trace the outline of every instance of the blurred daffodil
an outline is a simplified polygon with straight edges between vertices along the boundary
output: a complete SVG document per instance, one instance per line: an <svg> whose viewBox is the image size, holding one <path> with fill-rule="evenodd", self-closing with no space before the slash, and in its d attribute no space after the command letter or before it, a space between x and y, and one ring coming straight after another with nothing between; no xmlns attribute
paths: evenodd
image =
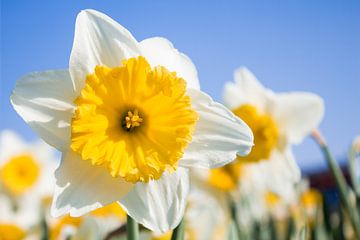
<svg viewBox="0 0 360 240"><path fill-rule="evenodd" d="M68 213L72 216L79 216L118 200L129 215L144 226L157 232L164 232L175 227L180 221L184 211L189 188L188 167L209 168L220 167L232 161L236 154L243 156L250 152L253 136L247 125L222 105L213 101L210 97L200 90L196 68L188 57L176 50L168 40L156 37L137 42L130 32L107 16L94 10L85 10L79 14L76 21L74 42L68 70L59 70L33 73L25 76L18 82L11 97L11 101L15 109L32 128L47 142L63 152L61 164L56 173L56 187L52 209L53 216L60 216Z"/></svg>
<svg viewBox="0 0 360 240"><path fill-rule="evenodd" d="M300 199L300 206L304 215L304 219L309 223L313 225L314 225L318 214L321 212L322 208L322 203L323 201L321 193L317 190L315 189L309 188L301 194Z"/></svg>
<svg viewBox="0 0 360 240"><path fill-rule="evenodd" d="M39 222L40 213L38 205L33 201L29 201L29 199L22 199L17 202L16 208L15 209L11 198L8 196L0 193L0 240L10 240L35 239L38 235L37 231L33 231L37 226Z"/></svg>
<svg viewBox="0 0 360 240"><path fill-rule="evenodd" d="M34 217L40 218L40 209L42 206L44 200L53 194L55 180L53 175L58 163L55 159L55 154L53 149L48 145L40 140L32 142L26 142L19 136L16 133L9 130L5 130L0 133L0 194L8 197L11 201L14 210L21 207L22 204L32 204L32 208L39 210L38 212L34 211Z"/></svg>
<svg viewBox="0 0 360 240"><path fill-rule="evenodd" d="M48 215L47 219L49 231L49 238L52 240L81 239L90 239L88 240L104 239L108 234L121 226L126 223L126 214L124 210L117 203L113 203L103 207L95 210L87 214L80 217L71 217L70 215L66 215L59 218L52 218Z"/></svg>
<svg viewBox="0 0 360 240"><path fill-rule="evenodd" d="M263 175L262 179L268 184L269 190L282 195L282 197L289 198L294 196L294 189L293 183L300 180L300 171L292 152L291 145L299 143L315 128L319 125L324 113L324 109L323 100L315 94L303 92L275 93L269 89L264 88L253 74L245 68L241 68L235 71L235 82L228 82L225 86L223 97L225 103L235 114L243 119L250 127L254 134L254 146L251 152L248 156L237 156L238 161L243 162L259 163L259 168L263 168Z"/></svg>

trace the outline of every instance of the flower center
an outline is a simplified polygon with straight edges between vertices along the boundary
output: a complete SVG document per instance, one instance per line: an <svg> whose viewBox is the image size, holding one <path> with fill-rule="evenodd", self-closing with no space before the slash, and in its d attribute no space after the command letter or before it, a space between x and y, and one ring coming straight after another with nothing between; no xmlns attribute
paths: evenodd
<svg viewBox="0 0 360 240"><path fill-rule="evenodd" d="M12 158L4 165L0 171L0 176L3 183L6 188L15 194L21 194L23 193L34 185L38 179L40 172L40 167L36 161L35 161L31 155L23 154L24 155L19 155Z"/></svg>
<svg viewBox="0 0 360 240"><path fill-rule="evenodd" d="M242 165L239 161L234 163L228 164L220 168L212 169L211 168L208 180L209 184L218 189L227 192L231 191L236 189L242 170Z"/></svg>
<svg viewBox="0 0 360 240"><path fill-rule="evenodd" d="M26 234L21 228L16 225L12 224L0 224L0 239L5 240L24 239Z"/></svg>
<svg viewBox="0 0 360 240"><path fill-rule="evenodd" d="M165 67L159 66L152 68L144 57L131 58L123 62L120 67L110 68L103 66L96 66L94 73L87 76L85 86L82 90L80 96L74 101L77 106L71 125L72 132L71 141L71 149L81 155L83 160L90 160L92 165L106 165L111 177L121 177L130 182L147 182L154 179L159 179L165 170L174 171L188 144L191 140L193 131L198 117L197 113L192 109L190 97L186 93L186 83L184 79L177 77L176 73L168 71Z"/></svg>
<svg viewBox="0 0 360 240"><path fill-rule="evenodd" d="M254 106L245 104L238 108L233 110L234 114L244 120L246 124L250 127L254 135L254 146L251 151L249 155L242 157L238 156L237 158L242 161L253 162L257 162L261 160L265 160L269 158L273 149L277 146L279 138L279 133L276 124L272 118L268 115L264 114L260 114Z"/></svg>
<svg viewBox="0 0 360 240"><path fill-rule="evenodd" d="M133 110L135 111L128 111L126 115L124 117L122 121L122 126L124 130L129 131L133 130L135 128L140 126L143 121L143 118L140 117L137 109Z"/></svg>

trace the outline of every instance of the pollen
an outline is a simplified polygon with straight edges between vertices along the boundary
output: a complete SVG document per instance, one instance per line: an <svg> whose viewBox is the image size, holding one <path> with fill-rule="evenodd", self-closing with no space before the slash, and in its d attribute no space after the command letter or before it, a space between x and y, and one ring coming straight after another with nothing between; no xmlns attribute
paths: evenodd
<svg viewBox="0 0 360 240"><path fill-rule="evenodd" d="M8 161L3 166L0 170L0 178L5 187L14 194L18 195L23 193L32 187L37 181L39 177L40 173L40 167L36 160L32 156L28 154L18 155L13 157Z"/></svg>
<svg viewBox="0 0 360 240"><path fill-rule="evenodd" d="M143 118L140 117L137 109L133 110L135 111L128 111L126 116L124 118L122 122L122 126L126 131L130 131L137 127L139 127L143 121Z"/></svg>
<svg viewBox="0 0 360 240"><path fill-rule="evenodd" d="M256 107L248 104L245 104L236 109L233 110L234 114L244 120L246 124L250 127L254 135L254 146L251 151L249 155L243 157L237 156L238 160L246 162L258 162L262 160L266 160L270 157L273 150L277 147L279 140L279 133L278 128L274 120L270 116L265 113L260 113Z"/></svg>
<svg viewBox="0 0 360 240"><path fill-rule="evenodd" d="M176 170L178 162L181 158L187 145L191 141L198 115L192 107L191 99L186 93L186 81L178 76L175 72L171 72L162 66L156 66L152 68L144 57L140 56L123 61L119 67L110 68L106 66L96 66L93 73L88 75L80 95L74 102L77 107L71 125L71 149L81 155L82 159L90 162L95 168L99 165L106 165L111 177L120 177L132 183L149 181L159 179L165 171L171 172Z"/></svg>

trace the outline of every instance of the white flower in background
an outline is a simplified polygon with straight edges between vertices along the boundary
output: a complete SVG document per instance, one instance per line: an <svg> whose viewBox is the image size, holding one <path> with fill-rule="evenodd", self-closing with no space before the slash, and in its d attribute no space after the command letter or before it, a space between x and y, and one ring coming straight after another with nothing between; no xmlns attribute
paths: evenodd
<svg viewBox="0 0 360 240"><path fill-rule="evenodd" d="M41 204L42 200L52 195L54 190L55 180L53 174L59 162L55 160L55 152L52 147L40 140L32 142L24 142L16 133L9 130L5 130L0 133L0 194L5 194L7 195L16 201L20 199L27 199L27 201L37 200Z"/></svg>
<svg viewBox="0 0 360 240"><path fill-rule="evenodd" d="M185 211L184 222L185 220L184 237L188 240L218 240L227 239L229 229L229 225L231 222L229 215L226 199L224 194L221 202L213 196L207 191L201 188L196 187L192 184L188 200L187 207ZM140 235L140 239L145 240L170 240L172 235L172 231L169 231L163 234L158 234L151 232L142 232Z"/></svg>
<svg viewBox="0 0 360 240"><path fill-rule="evenodd" d="M189 198L188 205L185 216L185 226L190 240L208 240L227 239L229 229L230 219L230 214L228 204L228 200L225 195L219 196L215 198L207 191L194 185L192 188Z"/></svg>
<svg viewBox="0 0 360 240"><path fill-rule="evenodd" d="M239 224L243 230L250 231L254 223L266 220L269 216L269 209L266 201L266 197L268 190L263 179L263 174L257 166L252 164L246 164L239 162L234 162L217 169L207 170L197 170L192 172L193 187L194 191L193 196L200 195L206 196L206 201L202 200L195 204L195 206L202 206L203 213L208 215L209 221L212 221L214 226L218 226L217 229L222 229L222 231L216 231L222 235L216 235L211 232L215 230L215 227L211 227L208 232L212 233L213 236L218 236L213 239L225 239L226 234L229 234L230 226L232 222L230 213L231 201L235 206L238 217ZM195 219L194 226L201 224L200 220L197 224ZM205 213L209 211L212 213ZM206 237L202 239L208 239Z"/></svg>
<svg viewBox="0 0 360 240"><path fill-rule="evenodd" d="M36 202L27 201L26 202L24 198L17 202L16 209L14 209L14 204L9 196L2 194L0 196L0 239L4 240L23 239L29 240L34 239L38 239L38 232L34 231L33 230L39 222L39 208Z"/></svg>
<svg viewBox="0 0 360 240"><path fill-rule="evenodd" d="M114 203L95 210L81 217L72 217L68 215L63 216L59 218L54 218L48 217L49 236L50 240L83 239L94 240L100 239L104 239L108 234L121 226L121 225L126 224L126 214L119 204Z"/></svg>
<svg viewBox="0 0 360 240"><path fill-rule="evenodd" d="M53 194L55 182L53 174L59 162L55 160L55 154L53 148L39 140L31 142L26 142L14 132L7 130L3 130L0 134L0 230L0 236L7 236L11 239L22 239L15 236L26 236L26 239L37 239L35 232L29 230L37 227L40 223L43 201Z"/></svg>
<svg viewBox="0 0 360 240"><path fill-rule="evenodd" d="M175 227L180 221L184 211L189 188L188 167L209 168L222 166L232 161L236 153L246 155L251 149L253 137L249 128L230 111L200 90L195 66L187 56L177 51L169 41L163 38L151 38L139 42L123 27L107 16L94 10L84 10L78 16L76 22L74 42L70 58L69 70L57 70L30 74L19 80L10 100L16 110L33 129L47 142L58 149L63 153L61 164L55 175L56 179L56 187L52 209L53 216L60 216L69 213L73 216L79 216L117 200L130 216L148 228L157 232L164 232Z"/></svg>
<svg viewBox="0 0 360 240"><path fill-rule="evenodd" d="M271 191L281 194L283 198L293 198L294 194L293 183L300 179L300 171L292 152L291 145L300 143L311 131L319 125L324 113L324 107L323 100L315 94L304 92L275 93L268 89L264 88L251 72L245 68L239 68L235 73L235 82L228 82L225 86L223 97L225 105L246 122L252 130L254 135L254 146L250 154L246 157L238 156L239 161L258 163L259 167L263 169L263 179Z"/></svg>

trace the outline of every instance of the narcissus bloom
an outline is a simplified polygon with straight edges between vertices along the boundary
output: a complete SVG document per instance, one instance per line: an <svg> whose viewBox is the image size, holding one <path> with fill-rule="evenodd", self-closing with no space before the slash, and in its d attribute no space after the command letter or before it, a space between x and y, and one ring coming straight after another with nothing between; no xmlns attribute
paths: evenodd
<svg viewBox="0 0 360 240"><path fill-rule="evenodd" d="M263 177L270 189L268 190L282 193L283 199L293 195L292 193L294 185L287 183L292 183L299 180L300 176L300 171L292 152L291 145L299 143L315 128L319 125L324 113L324 107L323 100L315 94L303 92L275 93L269 89L264 88L251 72L245 68L240 68L235 73L235 82L229 82L225 85L224 94L224 102L235 114L243 119L247 123L254 133L254 146L250 154L244 157L238 155L238 160L244 162L258 163L263 169Z"/></svg>
<svg viewBox="0 0 360 240"><path fill-rule="evenodd" d="M53 174L59 162L55 160L54 149L47 144L39 140L31 142L27 142L14 132L9 130L3 130L0 134L0 239L37 239L34 235L38 234L29 230L35 228L40 224L41 216L41 210L44 199L53 194L53 190L55 182Z"/></svg>
<svg viewBox="0 0 360 240"><path fill-rule="evenodd" d="M88 240L97 239L104 239L108 234L116 229L126 222L126 213L122 209L119 204L115 203L106 206L95 210L81 217L72 217L68 215L63 216L60 218L51 218L49 215L47 220L49 231L49 238L52 240L79 239L90 239Z"/></svg>
<svg viewBox="0 0 360 240"><path fill-rule="evenodd" d="M19 207L15 213L14 207L11 201L6 195L0 194L0 239L8 240L15 239L27 239L29 229L34 226L34 219L36 212L33 211L29 205L27 206L24 204L16 206Z"/></svg>
<svg viewBox="0 0 360 240"><path fill-rule="evenodd" d="M235 154L246 155L251 149L253 136L247 125L221 104L215 102L207 95L200 90L196 68L188 57L176 50L168 40L156 37L139 42L123 27L107 16L94 10L84 10L77 16L74 41L68 70L49 71L29 74L18 82L11 98L14 108L35 131L45 140L63 153L61 164L56 173L56 187L52 209L53 216L59 216L68 213L73 216L79 216L117 200L130 216L150 229L159 232L164 232L175 227L179 222L183 214L189 187L188 167L207 168L220 167L232 161Z"/></svg>
<svg viewBox="0 0 360 240"><path fill-rule="evenodd" d="M21 198L32 198L40 203L41 203L43 199L53 194L53 189L55 180L53 175L58 163L55 159L55 150L43 141L26 142L19 136L16 133L9 130L5 130L0 133L0 193L7 195L12 199L17 200Z"/></svg>

